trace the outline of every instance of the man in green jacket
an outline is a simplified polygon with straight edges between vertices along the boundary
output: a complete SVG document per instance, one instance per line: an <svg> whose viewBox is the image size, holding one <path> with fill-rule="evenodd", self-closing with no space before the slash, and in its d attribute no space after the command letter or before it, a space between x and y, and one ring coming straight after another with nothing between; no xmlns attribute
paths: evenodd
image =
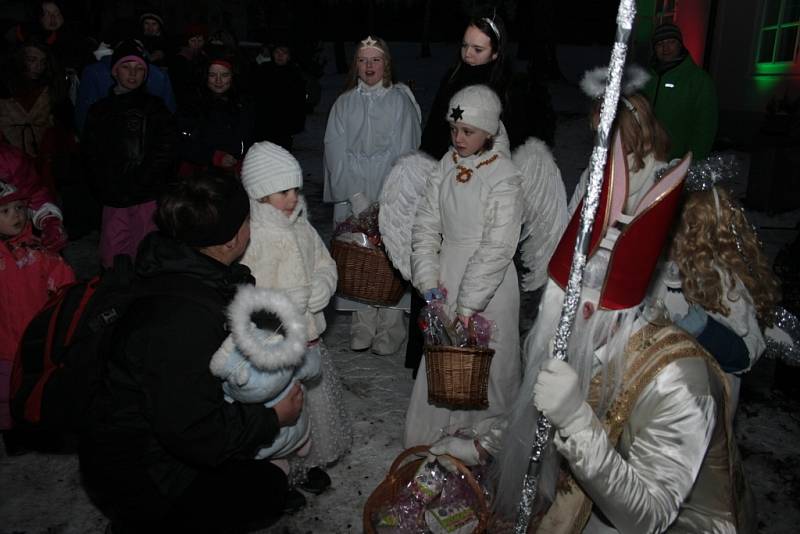
<svg viewBox="0 0 800 534"><path fill-rule="evenodd" d="M651 65L652 77L643 90L653 107L655 114L665 128L670 137L670 158L678 158L691 151L695 161L705 158L710 151L717 131L718 113L717 97L713 81L709 75L694 63L683 43L681 31L675 24L665 23L655 29L652 39L654 57Z"/></svg>

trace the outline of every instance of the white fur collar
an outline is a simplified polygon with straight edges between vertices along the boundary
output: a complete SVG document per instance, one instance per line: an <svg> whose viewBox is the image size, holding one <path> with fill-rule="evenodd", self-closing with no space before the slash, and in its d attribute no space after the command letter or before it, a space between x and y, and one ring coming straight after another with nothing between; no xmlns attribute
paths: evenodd
<svg viewBox="0 0 800 534"><path fill-rule="evenodd" d="M256 368L265 371L272 371L301 364L306 348L307 325L304 317L298 313L295 306L284 291L256 287L251 285L240 286L234 299L228 307L228 315L234 340L237 347ZM251 320L251 316L254 312L263 310L275 314L281 321L285 336L269 330L260 330Z"/></svg>

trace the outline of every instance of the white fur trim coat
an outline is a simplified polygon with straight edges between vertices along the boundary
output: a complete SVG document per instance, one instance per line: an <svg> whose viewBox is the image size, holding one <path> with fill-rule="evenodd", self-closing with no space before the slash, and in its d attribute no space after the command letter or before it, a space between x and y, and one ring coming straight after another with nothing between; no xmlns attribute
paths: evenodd
<svg viewBox="0 0 800 534"><path fill-rule="evenodd" d="M213 375L223 379L222 386L227 398L246 403L263 403L268 407L273 407L287 395L296 381L302 382L314 380L321 374L321 364L318 352L306 351L306 322L300 314L290 296L284 292L249 286L241 286L228 309L229 322L233 330L212 357L209 367ZM309 417L302 411L295 424L283 427L273 441L258 451L256 459L284 457L301 446L309 431ZM272 330L258 328L251 320L252 312L264 310L277 316L282 326L282 335Z"/></svg>
<svg viewBox="0 0 800 534"><path fill-rule="evenodd" d="M323 312L335 291L338 278L336 266L322 240L305 215L306 210L305 199L301 196L293 213L289 217L269 204L251 199L251 241L241 261L250 268L256 280L256 286L286 290L307 320L308 340L317 339L325 330L326 324Z"/></svg>

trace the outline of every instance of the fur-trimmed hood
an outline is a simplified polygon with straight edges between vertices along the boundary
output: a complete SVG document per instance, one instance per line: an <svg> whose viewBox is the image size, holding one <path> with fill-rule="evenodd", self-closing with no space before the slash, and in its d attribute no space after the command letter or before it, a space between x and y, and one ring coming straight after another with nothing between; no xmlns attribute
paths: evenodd
<svg viewBox="0 0 800 534"><path fill-rule="evenodd" d="M274 371L282 368L299 366L302 362L306 347L306 321L284 291L248 286L240 286L235 297L228 308L228 315L233 337L237 347L256 368L265 371ZM280 320L285 335L269 330L262 330L251 321L252 313L263 310L276 315Z"/></svg>

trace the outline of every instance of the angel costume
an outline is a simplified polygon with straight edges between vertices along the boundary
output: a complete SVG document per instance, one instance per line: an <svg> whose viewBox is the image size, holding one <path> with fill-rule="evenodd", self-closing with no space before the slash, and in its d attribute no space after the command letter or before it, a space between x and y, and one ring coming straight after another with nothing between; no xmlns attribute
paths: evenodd
<svg viewBox="0 0 800 534"><path fill-rule="evenodd" d="M349 199L357 193L363 193L370 203L377 202L387 175L398 157L417 148L421 134L421 112L409 88L400 82L385 88L381 82L371 87L359 79L355 88L342 94L334 103L328 119L324 141L324 202L334 202L334 225L346 219L352 212ZM400 347L406 336L406 327L402 310L372 307L366 310L353 312L351 331L351 349L360 350L372 347L377 354L391 354Z"/></svg>
<svg viewBox="0 0 800 534"><path fill-rule="evenodd" d="M447 305L463 316L479 312L498 326L498 330L490 345L495 351L490 370L488 389L489 408L485 410L451 410L428 404L427 378L424 372L417 375L406 417L404 442L406 447L434 442L443 428L471 427L480 420L506 412L517 395L520 379L519 338L519 286L513 258L520 236L522 216L522 176L504 148L488 150L462 159L454 149L443 157L434 173L429 178L413 224L411 267L413 284L421 292L440 286L447 288Z"/></svg>
<svg viewBox="0 0 800 534"><path fill-rule="evenodd" d="M408 86L400 83L385 87L380 83L370 87L360 80L356 87L338 97L330 111L324 139L324 201L334 203L334 225L350 216L349 198L359 192L364 193L370 202L377 202L387 174L398 157L417 148L420 142L421 128L421 112Z"/></svg>

